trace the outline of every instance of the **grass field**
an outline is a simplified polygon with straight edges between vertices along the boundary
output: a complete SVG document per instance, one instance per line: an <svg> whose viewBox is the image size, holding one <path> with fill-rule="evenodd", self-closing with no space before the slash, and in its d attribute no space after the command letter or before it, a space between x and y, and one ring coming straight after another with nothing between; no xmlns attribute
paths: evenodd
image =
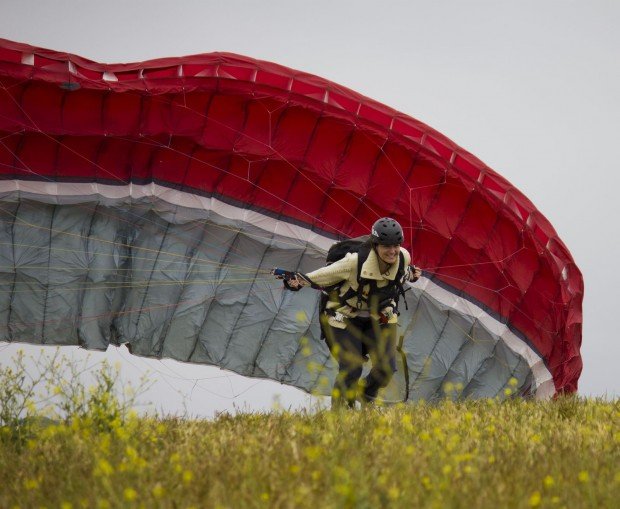
<svg viewBox="0 0 620 509"><path fill-rule="evenodd" d="M620 500L620 401L589 400L571 397L544 402L511 399L503 402L492 400L405 405L386 408L298 413L276 411L266 414L221 415L212 420L136 416L115 396L111 371L98 378L99 384L87 390L68 393L62 385L52 390L66 413L53 419L41 418L41 411L18 397L6 399L11 379L6 370L1 373L3 411L0 432L0 508L157 507L185 508L192 507L320 507L520 507L615 508ZM20 403L28 418L11 416Z"/></svg>

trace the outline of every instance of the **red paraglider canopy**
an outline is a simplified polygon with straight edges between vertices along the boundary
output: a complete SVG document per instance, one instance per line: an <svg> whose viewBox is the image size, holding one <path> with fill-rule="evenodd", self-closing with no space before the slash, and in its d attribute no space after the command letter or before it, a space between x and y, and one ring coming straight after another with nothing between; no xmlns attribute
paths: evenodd
<svg viewBox="0 0 620 509"><path fill-rule="evenodd" d="M335 238L363 235L378 217L393 216L405 226L406 246L431 279L489 311L539 352L551 374L557 391L575 392L582 365L580 354L583 286L582 277L569 252L545 217L510 183L462 148L421 122L324 79L274 64L222 52L128 64L100 64L77 56L0 40L0 178L24 181L67 182L95 182L121 186L130 183L153 183L220 199Z"/></svg>

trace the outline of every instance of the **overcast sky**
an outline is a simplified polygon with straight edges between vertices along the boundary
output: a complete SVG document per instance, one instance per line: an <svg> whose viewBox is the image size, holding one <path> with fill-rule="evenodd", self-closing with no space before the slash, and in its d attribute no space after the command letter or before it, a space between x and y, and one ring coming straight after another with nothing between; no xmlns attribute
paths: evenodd
<svg viewBox="0 0 620 509"><path fill-rule="evenodd" d="M619 219L620 57L620 3L615 0L468 0L345 1L331 0L223 1L105 0L0 0L0 37L75 54L101 62L113 63L218 51L226 51L270 61L322 76L395 108L439 130L516 185L552 223L584 274L585 286L583 349L584 369L580 381L580 394L619 396L620 335L618 331L620 239ZM121 360L127 378L150 369L158 383L150 398L161 408L173 412L183 408L182 400L191 414L208 415L237 406L252 409L268 408L277 393L285 406L308 404L308 398L296 390L266 381L247 380L216 369L133 358L125 350L113 349L107 357ZM5 363L16 349L14 345L0 347L0 360Z"/></svg>

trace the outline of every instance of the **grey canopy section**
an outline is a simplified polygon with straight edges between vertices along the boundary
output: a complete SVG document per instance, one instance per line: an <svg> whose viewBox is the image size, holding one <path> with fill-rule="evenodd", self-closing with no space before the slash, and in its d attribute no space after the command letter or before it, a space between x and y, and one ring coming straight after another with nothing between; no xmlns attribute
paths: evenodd
<svg viewBox="0 0 620 509"><path fill-rule="evenodd" d="M318 292L308 289L295 293L286 291L268 272L275 266L306 272L323 265L325 253L309 244L269 233L245 221L228 219L212 212L174 206L155 199L91 200L74 198L30 198L5 195L0 211L0 336L1 341L59 345L80 345L88 349L105 350L109 344L126 344L134 355L213 365L247 376L272 379L317 394L329 395L337 367L319 333ZM530 365L476 319L450 308L415 286L407 294L408 312L401 303L399 370L383 396L388 401L432 399L443 397L504 397L508 394L527 394L534 389Z"/></svg>

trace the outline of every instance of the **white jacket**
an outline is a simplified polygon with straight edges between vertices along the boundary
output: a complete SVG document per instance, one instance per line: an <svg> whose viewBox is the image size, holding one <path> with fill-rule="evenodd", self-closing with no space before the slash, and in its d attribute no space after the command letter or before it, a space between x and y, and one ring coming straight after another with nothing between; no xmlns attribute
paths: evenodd
<svg viewBox="0 0 620 509"><path fill-rule="evenodd" d="M358 258L358 253L348 253L341 259L325 267L320 268L307 274L308 278L314 283L324 287L343 282L338 293L342 298L351 287L357 294L358 286L357 276ZM394 280L398 271L399 262L390 265L387 272L381 273L379 266L379 260L375 250L371 249L368 257L361 267L361 278L376 280L378 289L384 287ZM358 301L357 296L354 296L347 301L347 305L342 306L333 302L328 302L328 307L336 312L336 316L330 316L328 321L331 326L338 328L345 328L343 317L353 318L359 316L369 316L370 311L366 301L361 301L361 308L357 307ZM404 259L404 267L407 268L410 264L411 258L409 252L401 247L400 249ZM396 324L398 320L397 314L392 314L389 318L387 323ZM362 289L363 296L367 297L370 290L370 285L365 285Z"/></svg>

